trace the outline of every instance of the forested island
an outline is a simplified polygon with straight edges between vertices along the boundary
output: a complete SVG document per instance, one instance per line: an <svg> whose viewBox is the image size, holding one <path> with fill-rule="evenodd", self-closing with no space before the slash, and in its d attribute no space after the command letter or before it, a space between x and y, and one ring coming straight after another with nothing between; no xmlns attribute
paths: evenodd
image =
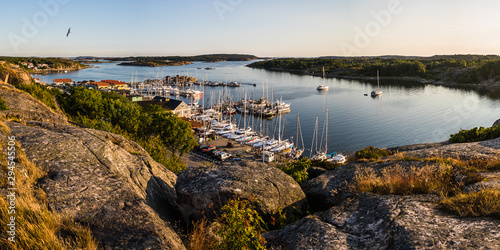
<svg viewBox="0 0 500 250"><path fill-rule="evenodd" d="M192 64L192 62L186 61L170 61L156 60L146 61L138 60L140 61L124 62L120 63L117 65L128 66L145 66L149 67L168 66L178 66Z"/></svg>
<svg viewBox="0 0 500 250"><path fill-rule="evenodd" d="M158 62L162 61L175 62L181 62L186 61L191 62L196 61L209 62L232 61L249 61L259 59L259 58L253 55L237 54L211 54L207 55L187 56L160 56L142 57L144 56L138 57L125 57L105 58L106 60L113 61L123 61L146 62Z"/></svg>
<svg viewBox="0 0 500 250"><path fill-rule="evenodd" d="M481 84L499 85L500 79L500 56L494 55L438 55L430 57L415 57L393 56L371 57L332 57L310 58L281 58L251 63L247 67L278 71L285 71L299 74L314 75L322 75L322 69L324 68L327 76L332 77L358 79L371 78L376 76L377 69L380 73L381 78L385 77L400 78L407 80L412 80L429 83L446 84L465 84L470 85Z"/></svg>

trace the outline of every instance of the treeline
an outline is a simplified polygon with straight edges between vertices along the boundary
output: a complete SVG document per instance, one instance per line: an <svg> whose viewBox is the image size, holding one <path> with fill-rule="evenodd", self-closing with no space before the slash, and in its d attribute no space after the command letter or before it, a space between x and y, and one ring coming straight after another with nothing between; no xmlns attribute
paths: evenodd
<svg viewBox="0 0 500 250"><path fill-rule="evenodd" d="M292 71L308 74L320 74L323 67L328 74L338 76L375 76L378 69L381 76L408 77L419 77L431 79L442 79L451 75L452 80L456 80L458 75L463 71L467 71L468 75L461 77L468 77L473 80L484 78L490 78L500 72L500 64L495 63L500 59L500 57L496 56L464 55L455 55L451 56L415 57L385 56L387 57L344 57L302 58L283 58L256 62L249 65L249 67L276 70ZM477 74L476 69L480 71ZM470 74L474 76L467 76Z"/></svg>
<svg viewBox="0 0 500 250"><path fill-rule="evenodd" d="M180 156L190 151L197 143L193 135L190 124L182 120L172 113L156 105L151 105L147 108L143 108L124 97L113 92L103 92L78 87L72 88L69 94L58 94L58 101L63 109L70 117L73 122L79 123L92 128L111 132L122 135L129 139L137 142L157 161L172 171L176 173L184 169L185 167L180 160Z"/></svg>
<svg viewBox="0 0 500 250"><path fill-rule="evenodd" d="M58 69L62 69L66 68L71 69L81 69L87 67L84 64L67 59L61 58L52 58L30 57L0 57L0 61L3 61L21 66L24 69L29 70L27 66L22 65L23 62L29 63L33 63L34 67L38 67L43 64L47 64L49 67L47 68Z"/></svg>
<svg viewBox="0 0 500 250"><path fill-rule="evenodd" d="M107 60L114 61L137 61L144 62L167 61L172 61L176 62L181 61L191 61L189 62L196 61L212 62L225 61L248 61L257 59L259 58L253 55L237 54L208 54L210 55L186 56L162 56L140 57L131 57L111 58L107 58Z"/></svg>

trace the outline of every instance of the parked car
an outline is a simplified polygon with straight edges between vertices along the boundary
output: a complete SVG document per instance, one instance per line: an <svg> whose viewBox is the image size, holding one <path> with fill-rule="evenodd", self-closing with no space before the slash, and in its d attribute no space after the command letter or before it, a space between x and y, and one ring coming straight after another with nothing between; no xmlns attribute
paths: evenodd
<svg viewBox="0 0 500 250"><path fill-rule="evenodd" d="M218 157L218 155L219 155L224 152L217 150L211 150L209 154L214 157Z"/></svg>
<svg viewBox="0 0 500 250"><path fill-rule="evenodd" d="M215 145L212 145L208 146L208 147L201 150L201 152L206 152L216 149L216 146Z"/></svg>
<svg viewBox="0 0 500 250"><path fill-rule="evenodd" d="M219 155L218 156L219 160L223 160L222 161L232 156L232 154L227 153L223 153Z"/></svg>

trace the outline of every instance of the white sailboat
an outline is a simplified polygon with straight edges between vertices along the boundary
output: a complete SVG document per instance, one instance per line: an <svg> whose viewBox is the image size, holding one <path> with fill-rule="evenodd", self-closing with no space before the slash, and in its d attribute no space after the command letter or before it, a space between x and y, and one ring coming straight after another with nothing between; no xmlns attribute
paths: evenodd
<svg viewBox="0 0 500 250"><path fill-rule="evenodd" d="M382 91L380 91L379 78L379 72L377 69L377 90L373 90L371 93L371 96L374 97L382 95Z"/></svg>
<svg viewBox="0 0 500 250"><path fill-rule="evenodd" d="M297 126L296 137L296 141L295 145L296 145L291 154L291 158L296 159L298 159L304 152L304 145L301 128L300 125L299 117L299 113L297 113ZM302 147L299 147L299 129L300 131L300 136L302 144L301 143Z"/></svg>
<svg viewBox="0 0 500 250"><path fill-rule="evenodd" d="M318 90L329 90L329 86L325 85L325 70L323 66L323 84L318 86L317 89Z"/></svg>
<svg viewBox="0 0 500 250"><path fill-rule="evenodd" d="M325 131L325 147L318 150L316 150L316 154L310 159L315 160L326 160L327 158L327 149L328 131L328 109L326 109L326 113L325 128L324 133ZM318 133L316 131L316 139ZM316 122L316 128L317 126L317 120ZM317 140L316 143L317 145Z"/></svg>

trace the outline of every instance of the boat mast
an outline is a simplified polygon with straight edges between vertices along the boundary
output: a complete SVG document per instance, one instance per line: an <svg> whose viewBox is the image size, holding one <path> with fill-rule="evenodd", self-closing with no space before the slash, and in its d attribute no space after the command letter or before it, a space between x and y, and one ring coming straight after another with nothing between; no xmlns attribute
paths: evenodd
<svg viewBox="0 0 500 250"><path fill-rule="evenodd" d="M328 107L326 110L326 125L325 134L326 132L325 139L325 154L327 154L327 148L328 132Z"/></svg>
<svg viewBox="0 0 500 250"><path fill-rule="evenodd" d="M296 147L298 147L298 137L299 121L299 112L297 112L297 119L296 134Z"/></svg>
<svg viewBox="0 0 500 250"><path fill-rule="evenodd" d="M311 146L310 157L311 159L312 155L315 141L316 141L316 148L315 148L317 151L317 137L318 121L318 117L316 117L315 128L313 134L313 138Z"/></svg>
<svg viewBox="0 0 500 250"><path fill-rule="evenodd" d="M379 91L379 70L377 70L377 91Z"/></svg>

